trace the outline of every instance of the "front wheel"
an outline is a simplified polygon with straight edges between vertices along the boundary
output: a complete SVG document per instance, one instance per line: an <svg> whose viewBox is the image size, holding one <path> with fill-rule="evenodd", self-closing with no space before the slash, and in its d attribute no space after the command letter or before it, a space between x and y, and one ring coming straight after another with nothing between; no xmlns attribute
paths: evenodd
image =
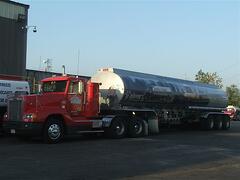
<svg viewBox="0 0 240 180"><path fill-rule="evenodd" d="M45 143L50 143L48 144L56 143L60 142L62 139L64 135L64 131L63 124L61 121L54 119L49 119L45 125L43 131L43 139Z"/></svg>

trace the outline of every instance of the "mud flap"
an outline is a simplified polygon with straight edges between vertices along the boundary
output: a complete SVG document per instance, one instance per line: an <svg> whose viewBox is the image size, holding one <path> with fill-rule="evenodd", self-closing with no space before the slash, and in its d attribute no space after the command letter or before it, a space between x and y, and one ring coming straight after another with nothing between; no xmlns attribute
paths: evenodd
<svg viewBox="0 0 240 180"><path fill-rule="evenodd" d="M149 129L147 121L143 120L144 126L144 136L148 136L149 134Z"/></svg>
<svg viewBox="0 0 240 180"><path fill-rule="evenodd" d="M149 119L148 122L148 129L150 134L158 134L159 132L159 126L158 119L156 118L154 119Z"/></svg>

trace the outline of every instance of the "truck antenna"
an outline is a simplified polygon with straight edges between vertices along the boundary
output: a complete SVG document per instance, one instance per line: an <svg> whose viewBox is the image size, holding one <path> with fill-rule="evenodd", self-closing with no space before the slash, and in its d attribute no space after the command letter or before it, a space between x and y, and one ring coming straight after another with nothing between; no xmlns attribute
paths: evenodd
<svg viewBox="0 0 240 180"><path fill-rule="evenodd" d="M79 75L79 64L80 54L80 50L78 48L78 58L77 71L77 75Z"/></svg>
<svg viewBox="0 0 240 180"><path fill-rule="evenodd" d="M66 75L65 70L65 65L62 65L63 72L62 75L65 76Z"/></svg>

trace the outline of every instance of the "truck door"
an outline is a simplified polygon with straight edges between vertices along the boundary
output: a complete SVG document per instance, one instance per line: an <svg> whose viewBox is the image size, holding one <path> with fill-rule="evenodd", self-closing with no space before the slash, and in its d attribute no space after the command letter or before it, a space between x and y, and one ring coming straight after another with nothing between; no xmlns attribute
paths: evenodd
<svg viewBox="0 0 240 180"><path fill-rule="evenodd" d="M80 81L71 81L69 86L68 95L68 108L70 112L71 116L79 116L83 115L84 110L85 96L84 98L85 94L84 92L85 87L84 86L84 82Z"/></svg>

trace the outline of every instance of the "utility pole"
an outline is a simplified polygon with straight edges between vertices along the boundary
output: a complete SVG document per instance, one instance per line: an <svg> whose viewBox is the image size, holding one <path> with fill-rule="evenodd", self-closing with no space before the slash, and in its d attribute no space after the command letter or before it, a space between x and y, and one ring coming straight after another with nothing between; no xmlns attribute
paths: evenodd
<svg viewBox="0 0 240 180"><path fill-rule="evenodd" d="M46 64L45 68L45 72L51 72L52 70L52 59L46 58L48 59L44 61L44 64Z"/></svg>

